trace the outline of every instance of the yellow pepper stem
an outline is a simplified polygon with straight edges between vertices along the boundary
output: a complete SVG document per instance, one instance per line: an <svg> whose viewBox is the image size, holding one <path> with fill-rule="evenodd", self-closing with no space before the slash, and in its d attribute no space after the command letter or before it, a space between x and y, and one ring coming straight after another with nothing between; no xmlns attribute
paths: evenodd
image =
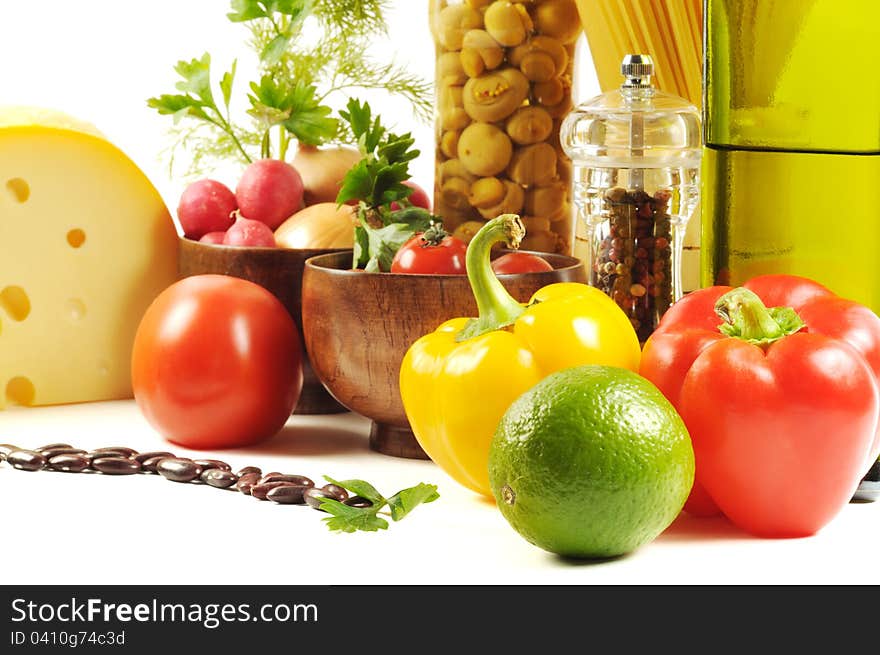
<svg viewBox="0 0 880 655"><path fill-rule="evenodd" d="M510 249L518 249L526 231L518 215L505 214L487 222L475 235L468 246L466 257L466 267L469 280L477 305L479 314L478 318L470 320L465 327L456 337L456 341L460 342L513 324L523 312L525 308L511 296L498 279L491 266L490 256L492 246L500 242L505 242Z"/></svg>

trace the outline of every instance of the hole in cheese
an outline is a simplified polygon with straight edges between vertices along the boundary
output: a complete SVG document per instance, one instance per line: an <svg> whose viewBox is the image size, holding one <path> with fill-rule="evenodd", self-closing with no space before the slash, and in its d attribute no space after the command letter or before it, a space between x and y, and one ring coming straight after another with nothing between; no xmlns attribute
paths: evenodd
<svg viewBox="0 0 880 655"><path fill-rule="evenodd" d="M0 305L13 320L18 321L22 321L26 319L30 313L31 309L30 301L24 289L18 286L7 286L0 293Z"/></svg>
<svg viewBox="0 0 880 655"><path fill-rule="evenodd" d="M6 386L6 398L9 403L24 406L29 406L33 404L35 396L35 389L33 383L26 377L19 376L11 379Z"/></svg>
<svg viewBox="0 0 880 655"><path fill-rule="evenodd" d="M24 203L29 199L30 193L30 188L27 182L21 178L12 178L7 181L6 186L7 189L15 200L20 203Z"/></svg>
<svg viewBox="0 0 880 655"><path fill-rule="evenodd" d="M70 319L75 322L84 319L86 312L86 305L82 300L74 298L67 301L67 311Z"/></svg>
<svg viewBox="0 0 880 655"><path fill-rule="evenodd" d="M77 228L69 231L66 236L67 241L72 248L80 248L84 243L86 239L86 233L81 229Z"/></svg>

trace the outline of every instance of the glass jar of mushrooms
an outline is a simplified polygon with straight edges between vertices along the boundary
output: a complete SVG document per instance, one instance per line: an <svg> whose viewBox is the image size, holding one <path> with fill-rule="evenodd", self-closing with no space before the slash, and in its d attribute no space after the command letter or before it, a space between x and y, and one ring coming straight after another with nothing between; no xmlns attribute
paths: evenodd
<svg viewBox="0 0 880 655"><path fill-rule="evenodd" d="M576 42L582 31L575 0L429 0L431 25L436 47L436 164L434 194L435 212L443 217L445 226L466 241L489 219L503 213L520 213L527 231L522 249L570 254L573 242L573 221L570 192L571 164L559 144L560 123L572 108L572 84Z"/></svg>

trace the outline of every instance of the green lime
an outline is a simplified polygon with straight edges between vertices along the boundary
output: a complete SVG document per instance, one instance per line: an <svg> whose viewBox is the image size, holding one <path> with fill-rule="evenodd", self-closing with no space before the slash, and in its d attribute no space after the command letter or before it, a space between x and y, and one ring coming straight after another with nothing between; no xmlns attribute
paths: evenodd
<svg viewBox="0 0 880 655"><path fill-rule="evenodd" d="M628 370L604 366L581 366L554 373L520 396L506 412L495 433L489 452L489 476L491 488L500 510L512 527L530 542L546 550L565 556L595 558L626 554L656 538L678 515L688 496L694 477L694 454L686 427L673 407L652 383Z"/></svg>

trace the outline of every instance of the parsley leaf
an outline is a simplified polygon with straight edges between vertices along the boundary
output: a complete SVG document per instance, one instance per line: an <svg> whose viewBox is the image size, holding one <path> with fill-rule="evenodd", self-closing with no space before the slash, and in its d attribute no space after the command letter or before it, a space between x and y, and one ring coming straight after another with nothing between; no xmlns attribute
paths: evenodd
<svg viewBox="0 0 880 655"><path fill-rule="evenodd" d="M413 148L415 141L411 134L396 135L385 128L378 117L373 116L369 104L352 99L340 114L357 140L363 158L345 174L337 199L339 205L354 200L360 201L358 214L361 223L355 229L353 266L370 272L389 271L393 258L402 245L419 231L423 231L439 220L424 209L411 207L407 200L414 190L404 183L409 177L409 162L418 157L420 151ZM389 208L395 203L403 208L393 211Z"/></svg>
<svg viewBox="0 0 880 655"><path fill-rule="evenodd" d="M315 87L306 84L298 80L290 95L290 107L291 115L284 123L285 128L297 137L301 142L313 145L320 145L333 138L338 128L338 119L328 118L332 111L331 108L320 104Z"/></svg>
<svg viewBox="0 0 880 655"><path fill-rule="evenodd" d="M350 480L338 481L328 476L324 476L327 481L342 487L352 493L368 499L374 504L370 507L353 507L332 499L323 499L318 508L332 515L323 519L330 530L351 533L358 531L374 532L388 528L389 524L385 519L379 516L380 511L387 506L390 510L390 517L395 522L403 519L418 505L432 502L439 497L436 485L421 483L413 487L399 491L393 496L387 499L372 485L362 480Z"/></svg>
<svg viewBox="0 0 880 655"><path fill-rule="evenodd" d="M387 131L381 124L379 117L373 118L370 106L355 99L348 101L347 111L340 111L340 116L348 123L364 157L358 166L353 167L344 178L337 200L340 204L353 200L361 200L372 208L382 207L406 198L412 193L412 189L401 183L409 178L408 162L418 157L420 151L412 148L415 142L411 134L396 135Z"/></svg>
<svg viewBox="0 0 880 655"><path fill-rule="evenodd" d="M384 519L377 516L378 510L373 509L377 506L369 508L358 508L349 506L332 499L324 499L318 508L334 515L323 519L331 531L340 531L348 533L352 533L358 530L372 532L388 528L388 522Z"/></svg>
<svg viewBox="0 0 880 655"><path fill-rule="evenodd" d="M337 130L337 120L328 117L332 109L321 105L316 95L316 88L299 81L292 87L267 74L262 77L259 84L252 82L250 86L252 93L248 95L251 105L249 113L260 121L267 129L277 125L282 125L302 142L314 145L322 144L333 137Z"/></svg>
<svg viewBox="0 0 880 655"><path fill-rule="evenodd" d="M436 485L421 483L413 487L402 490L388 499L387 503L390 508L392 519L397 522L403 518L416 507L421 504L432 502L439 498Z"/></svg>

